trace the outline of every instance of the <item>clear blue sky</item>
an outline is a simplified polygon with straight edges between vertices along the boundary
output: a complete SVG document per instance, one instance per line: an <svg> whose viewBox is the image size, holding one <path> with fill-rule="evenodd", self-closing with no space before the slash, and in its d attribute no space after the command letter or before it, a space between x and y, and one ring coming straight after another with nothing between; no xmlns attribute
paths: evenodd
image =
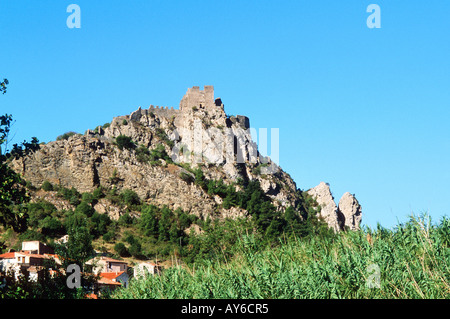
<svg viewBox="0 0 450 319"><path fill-rule="evenodd" d="M280 164L295 180L299 188L308 189L323 181L330 183L336 201L347 191L355 194L363 207L363 224L374 228L379 221L385 228L407 220L408 214L428 212L436 222L450 211L449 191L450 171L450 38L450 1L365 1L359 0L337 1L167 1L95 1L91 0L49 1L0 0L0 77L10 81L7 94L0 97L0 113L13 113L15 140L17 144L34 136L47 143L66 131L81 132L150 104L176 107L189 86L215 85L216 97L222 97L227 113L248 115L254 128L280 128ZM81 29L68 29L66 7L73 2L81 7ZM368 29L366 7L373 2L381 7L381 29Z"/></svg>

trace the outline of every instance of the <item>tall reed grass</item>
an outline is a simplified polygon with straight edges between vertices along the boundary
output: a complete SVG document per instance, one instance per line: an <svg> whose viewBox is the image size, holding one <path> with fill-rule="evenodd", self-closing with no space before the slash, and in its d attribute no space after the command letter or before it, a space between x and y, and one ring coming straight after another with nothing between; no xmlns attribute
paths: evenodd
<svg viewBox="0 0 450 319"><path fill-rule="evenodd" d="M208 260L200 265L180 266L166 269L161 276L152 276L139 280L132 278L129 287L117 290L109 297L126 299L153 298L159 299L198 298L256 299L339 298L380 298L384 299L401 298L450 298L450 219L442 218L438 224L432 224L430 218L426 216L416 217L412 216L408 222L389 230L379 226L375 229L365 228L356 232L341 232L332 237L314 237L303 239L292 237L280 239L279 245L262 249L254 235L242 235L235 246L234 258L225 262Z"/></svg>

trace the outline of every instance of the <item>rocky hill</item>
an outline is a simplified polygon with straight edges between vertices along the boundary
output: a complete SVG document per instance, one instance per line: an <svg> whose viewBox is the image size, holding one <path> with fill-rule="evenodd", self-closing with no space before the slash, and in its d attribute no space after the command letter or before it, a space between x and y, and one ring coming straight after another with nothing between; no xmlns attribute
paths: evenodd
<svg viewBox="0 0 450 319"><path fill-rule="evenodd" d="M178 109L151 106L147 109L140 108L131 114L115 117L110 123L87 131L84 135L76 134L42 145L38 151L12 161L11 167L35 187L39 188L45 181L68 188L74 188L80 192L91 192L100 186L120 191L128 188L137 193L142 201L159 206L165 205L172 209L178 208L202 218L210 217L217 218L243 216L247 213L242 208L223 206L223 197L212 195L194 181L200 172L207 181L219 181L239 189L242 181L258 180L263 191L278 209L283 210L289 206L296 207L300 201L300 192L292 178L271 160L258 152L256 143L252 139L249 119L244 116L227 116L221 98L215 98L213 86L205 86L203 90L198 87L189 88L181 101ZM322 207L321 214L330 227L337 231L347 226L351 229L358 229L361 218L361 207L352 195L346 193L337 207L326 184L322 183L308 192ZM121 210L105 200L96 204L95 209L101 213L109 213L115 220L122 214ZM47 200L58 206L65 205L46 193L34 192L33 197L45 196Z"/></svg>

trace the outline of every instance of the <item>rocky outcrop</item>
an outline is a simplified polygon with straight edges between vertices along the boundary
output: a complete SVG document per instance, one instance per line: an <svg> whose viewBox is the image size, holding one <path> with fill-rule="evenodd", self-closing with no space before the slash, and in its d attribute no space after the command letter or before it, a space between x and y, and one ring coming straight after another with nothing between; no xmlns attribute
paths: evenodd
<svg viewBox="0 0 450 319"><path fill-rule="evenodd" d="M119 116L113 119L108 127L89 130L83 135L77 134L65 140L54 141L42 146L39 150L26 156L12 161L11 167L35 187L40 187L45 180L69 188L73 187L80 192L91 192L100 185L109 188L115 187L119 192L123 189L130 189L136 192L143 201L160 206L166 205L172 209L180 208L200 217L235 217L245 215L245 211L236 207L226 210L222 207L220 198L214 198L190 180L180 176L193 175L184 167L200 168L208 179L223 180L227 185L240 179L259 180L264 190L276 207L296 206L298 199L296 183L278 166L268 159L260 156L249 130L249 119L244 116L227 117L221 99L214 99L214 92L212 86L205 86L205 90L201 90L197 87L191 88L182 99L179 110L151 106L148 110L140 108L129 115ZM151 163L143 163L136 154L136 147L141 146L151 151L162 145L174 164L161 159ZM135 149L120 149L116 144L116 138L121 135L129 136L136 146ZM108 212L107 203L100 202L95 209L102 212ZM121 212L116 209L109 212L116 220Z"/></svg>
<svg viewBox="0 0 450 319"><path fill-rule="evenodd" d="M338 212L337 211L337 206L335 202L330 189L329 184L325 183L326 182L321 182L320 184L313 188L308 191L307 193L312 196L321 207L320 215L323 219L329 226L331 228L336 232L340 230L341 228L339 224Z"/></svg>
<svg viewBox="0 0 450 319"><path fill-rule="evenodd" d="M348 227L349 230L359 230L360 223L362 218L361 213L362 215L362 210L361 206L358 201L354 196L347 191L341 198L339 202L338 209L338 214L341 220L341 224L345 227Z"/></svg>
<svg viewBox="0 0 450 319"><path fill-rule="evenodd" d="M322 182L319 185L307 191L308 194L312 196L321 207L320 215L327 224L331 228L336 232L343 230L347 228L350 230L358 230L361 222L361 217L362 209L359 203L354 196L347 192L342 197L339 202L339 205L337 206L332 195L329 184Z"/></svg>

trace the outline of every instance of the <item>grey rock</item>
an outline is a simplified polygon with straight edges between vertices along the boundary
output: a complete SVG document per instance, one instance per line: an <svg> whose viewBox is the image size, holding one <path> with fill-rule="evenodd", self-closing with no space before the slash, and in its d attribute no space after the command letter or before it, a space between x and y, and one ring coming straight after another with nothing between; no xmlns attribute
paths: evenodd
<svg viewBox="0 0 450 319"><path fill-rule="evenodd" d="M341 219L341 223L344 227L348 227L351 230L359 230L362 217L362 210L361 206L358 201L353 195L348 192L346 192L341 198L338 205L338 214Z"/></svg>
<svg viewBox="0 0 450 319"><path fill-rule="evenodd" d="M347 227L350 230L354 231L359 230L360 227L362 210L361 206L355 197L348 192L345 193L341 198L339 202L339 206L337 206L332 195L329 184L322 182L319 185L307 191L307 193L313 197L321 207L320 215L328 225L331 228L336 232L343 230Z"/></svg>

